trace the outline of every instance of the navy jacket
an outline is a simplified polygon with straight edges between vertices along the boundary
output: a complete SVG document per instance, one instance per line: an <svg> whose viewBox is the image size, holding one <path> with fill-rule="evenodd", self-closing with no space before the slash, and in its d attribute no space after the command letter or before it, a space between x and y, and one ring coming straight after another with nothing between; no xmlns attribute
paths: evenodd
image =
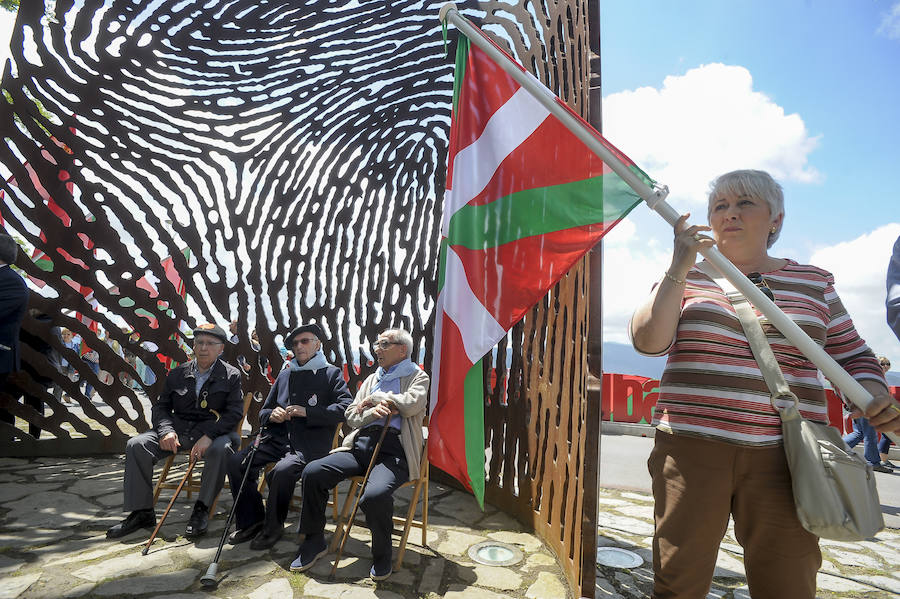
<svg viewBox="0 0 900 599"><path fill-rule="evenodd" d="M275 407L286 408L290 405L305 406L307 417L294 417L282 423L269 423L266 438L272 442L287 444L292 451L302 452L308 460L327 454L332 447L333 434L337 425L344 421L344 412L353 400L340 369L329 365L317 370L291 371L286 369L279 373L259 414L260 422L266 423Z"/></svg>
<svg viewBox="0 0 900 599"><path fill-rule="evenodd" d="M29 292L23 278L7 265L0 267L0 347L0 374L16 371L20 369L19 335L22 321L26 312Z"/></svg>
<svg viewBox="0 0 900 599"><path fill-rule="evenodd" d="M164 388L151 410L152 423L160 438L173 431L181 437L186 435L196 440L205 435L212 439L234 431L243 415L243 401L241 391L241 374L236 367L217 359L212 367L210 376L197 396L195 389L196 383L196 362L192 361L172 369L166 378Z"/></svg>

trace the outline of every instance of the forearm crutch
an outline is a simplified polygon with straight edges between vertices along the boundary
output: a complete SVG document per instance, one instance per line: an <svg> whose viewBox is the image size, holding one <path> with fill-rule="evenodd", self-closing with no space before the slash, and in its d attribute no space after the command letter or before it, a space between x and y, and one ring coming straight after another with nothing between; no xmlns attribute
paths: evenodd
<svg viewBox="0 0 900 599"><path fill-rule="evenodd" d="M346 542L359 505L360 500L365 489L370 474L374 466L380 452L381 447L389 427L387 422L382 430L378 439L368 466L363 479L361 483L350 515L345 527L341 541L336 553L333 566L329 576L333 577L335 575L339 560Z"/></svg>
<svg viewBox="0 0 900 599"><path fill-rule="evenodd" d="M245 470L231 509L227 518L223 533L214 558L204 575L200 579L201 585L205 588L212 588L216 586L218 582L216 577L217 575L218 563L232 523L235 515L238 502L242 495L243 490L248 479L255 455L258 449L265 427L262 428L258 434L252 445L250 450L245 458L247 465Z"/></svg>
<svg viewBox="0 0 900 599"><path fill-rule="evenodd" d="M146 545L142 551L142 555L147 555L149 549L170 511L174 503L191 474L193 469L197 462L197 460L191 457L188 468L182 480L176 490L159 522L157 524Z"/></svg>

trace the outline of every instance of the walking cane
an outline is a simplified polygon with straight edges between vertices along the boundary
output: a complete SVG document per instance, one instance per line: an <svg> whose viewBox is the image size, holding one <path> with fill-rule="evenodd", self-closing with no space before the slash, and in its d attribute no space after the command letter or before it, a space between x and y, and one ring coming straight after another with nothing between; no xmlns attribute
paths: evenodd
<svg viewBox="0 0 900 599"><path fill-rule="evenodd" d="M266 426L262 426L246 457L247 465L228 517L225 526L223 534L219 544L214 558L204 575L200 579L201 585L205 588L214 588L218 583L216 576L217 575L218 563L232 523L236 510L237 505L249 476L255 454L257 451Z"/></svg>
<svg viewBox="0 0 900 599"><path fill-rule="evenodd" d="M159 522L157 524L147 544L142 551L142 555L147 555L149 549L170 511L174 503L191 474L192 471L197 462L197 460L191 457L188 468L182 480L176 490Z"/></svg>
<svg viewBox="0 0 900 599"><path fill-rule="evenodd" d="M337 566L346 542L359 505L359 503L371 472L374 466L384 439L389 427L387 422L381 432L377 442L371 459L356 497L355 502L345 528L339 547L338 547L334 563L329 576L332 577L335 575Z"/></svg>

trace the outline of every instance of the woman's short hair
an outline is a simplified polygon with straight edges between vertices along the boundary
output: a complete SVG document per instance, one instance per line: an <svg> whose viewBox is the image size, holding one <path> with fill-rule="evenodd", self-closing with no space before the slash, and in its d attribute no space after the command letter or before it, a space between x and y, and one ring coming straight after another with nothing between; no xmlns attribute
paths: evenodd
<svg viewBox="0 0 900 599"><path fill-rule="evenodd" d="M407 357L412 358L413 342L411 334L407 331L401 328L392 328L384 331L382 334L387 336L390 341L397 342L406 347L407 353Z"/></svg>
<svg viewBox="0 0 900 599"><path fill-rule="evenodd" d="M708 201L708 219L711 214L713 203L718 197L725 194L735 196L745 195L764 200L769 206L772 220L784 214L784 198L782 186L772 178L766 171L746 169L732 171L721 175L711 183ZM779 237L784 220L782 217L775 231L768 234L767 247L771 247Z"/></svg>

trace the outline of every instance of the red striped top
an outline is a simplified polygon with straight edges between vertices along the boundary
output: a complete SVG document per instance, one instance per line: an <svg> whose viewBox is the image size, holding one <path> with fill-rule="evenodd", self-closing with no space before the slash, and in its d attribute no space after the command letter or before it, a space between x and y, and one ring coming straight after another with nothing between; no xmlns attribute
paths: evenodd
<svg viewBox="0 0 900 599"><path fill-rule="evenodd" d="M669 353L662 379L653 424L666 432L713 438L744 445L775 445L781 441L780 417L770 404L770 394L733 307L717 284L695 267L687 275L680 319L672 345L661 354ZM875 355L857 333L835 290L832 274L816 267L789 261L782 269L764 274L765 281L774 293L776 304L857 380L872 379L885 382ZM817 376L817 368L762 316L760 321L787 382L800 401L801 414L812 421L827 423L826 396Z"/></svg>

